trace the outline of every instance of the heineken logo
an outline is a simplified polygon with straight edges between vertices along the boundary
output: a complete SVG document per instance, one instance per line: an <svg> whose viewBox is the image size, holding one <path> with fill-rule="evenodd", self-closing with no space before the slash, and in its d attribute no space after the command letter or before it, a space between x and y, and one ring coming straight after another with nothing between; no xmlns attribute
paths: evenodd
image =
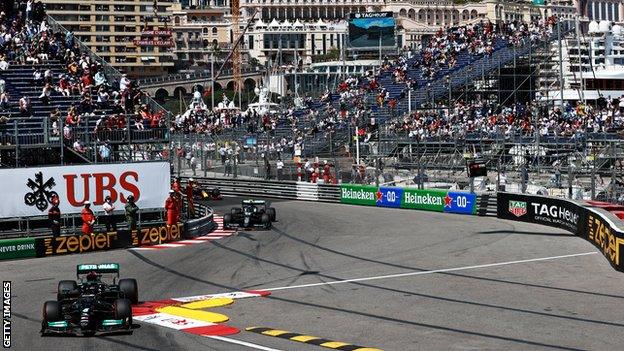
<svg viewBox="0 0 624 351"><path fill-rule="evenodd" d="M367 200L375 201L375 192L359 189L360 190L355 190L346 188L342 188L342 198L344 199Z"/></svg>
<svg viewBox="0 0 624 351"><path fill-rule="evenodd" d="M421 195L408 192L404 192L404 204L430 205L443 206L444 204L444 199L443 197L429 194L425 194Z"/></svg>
<svg viewBox="0 0 624 351"><path fill-rule="evenodd" d="M527 213L527 204L526 202L510 200L508 209L510 213L511 213L517 217L521 217Z"/></svg>

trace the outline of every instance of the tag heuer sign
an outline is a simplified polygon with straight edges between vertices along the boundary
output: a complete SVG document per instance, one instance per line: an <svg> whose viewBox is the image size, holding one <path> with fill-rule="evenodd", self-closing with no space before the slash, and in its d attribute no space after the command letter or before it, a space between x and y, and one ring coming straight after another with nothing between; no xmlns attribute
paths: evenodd
<svg viewBox="0 0 624 351"><path fill-rule="evenodd" d="M514 201L510 200L509 203L509 212L516 216L516 217L520 217L526 214L527 212L527 204L526 202L518 201Z"/></svg>

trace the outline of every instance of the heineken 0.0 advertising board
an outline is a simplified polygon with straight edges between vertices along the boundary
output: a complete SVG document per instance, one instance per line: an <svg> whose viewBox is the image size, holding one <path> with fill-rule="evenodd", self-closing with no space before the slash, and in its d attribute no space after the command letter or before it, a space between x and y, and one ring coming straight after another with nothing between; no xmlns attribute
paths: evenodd
<svg viewBox="0 0 624 351"><path fill-rule="evenodd" d="M462 192L449 192L445 190L435 189L424 189L389 187L377 187L369 185L361 185L343 184L341 187L341 202L347 204L410 209L463 214L474 214L476 210L476 195Z"/></svg>
<svg viewBox="0 0 624 351"><path fill-rule="evenodd" d="M348 204L354 204L372 206L376 206L377 193L378 189L374 186L360 185L354 185L346 184L341 186L341 202Z"/></svg>
<svg viewBox="0 0 624 351"><path fill-rule="evenodd" d="M443 190L429 190L425 189L423 190L404 188L401 204L401 208L417 209L430 211L443 212L445 203L444 199L448 193Z"/></svg>
<svg viewBox="0 0 624 351"><path fill-rule="evenodd" d="M18 239L12 239L0 240L0 260L9 259L19 258L34 257L36 256L35 245L35 238L20 238Z"/></svg>

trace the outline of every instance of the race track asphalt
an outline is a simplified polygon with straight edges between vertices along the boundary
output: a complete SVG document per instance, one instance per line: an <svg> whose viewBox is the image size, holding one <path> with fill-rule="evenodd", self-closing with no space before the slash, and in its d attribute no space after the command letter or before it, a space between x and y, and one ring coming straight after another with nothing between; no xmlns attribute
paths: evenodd
<svg viewBox="0 0 624 351"><path fill-rule="evenodd" d="M289 201L276 201L278 221L271 231L251 231L208 243L154 251L120 250L81 255L0 262L1 279L12 281L12 350L255 350L330 350L325 348L244 331L246 327L268 327L385 350L621 350L624 343L622 304L624 300L624 276L611 268L603 257L589 243L561 231L544 227L488 218L414 211ZM120 262L122 277L135 277L139 283L141 301L241 290L273 289L269 297L237 300L234 304L213 310L231 317L228 324L242 330L228 338L257 345L252 348L138 322L132 335L114 335L95 337L40 337L39 332L43 301L54 298L58 280L74 278L76 263ZM214 206L217 212L224 213L241 199L228 198ZM359 281L336 284L323 283L364 277Z"/></svg>

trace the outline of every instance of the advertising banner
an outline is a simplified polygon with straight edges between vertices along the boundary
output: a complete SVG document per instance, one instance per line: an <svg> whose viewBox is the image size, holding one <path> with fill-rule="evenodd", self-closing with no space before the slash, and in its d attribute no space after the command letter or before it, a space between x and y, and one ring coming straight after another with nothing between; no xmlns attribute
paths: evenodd
<svg viewBox="0 0 624 351"><path fill-rule="evenodd" d="M498 192L497 197L497 214L499 218L545 225L566 230L588 241L598 248L616 270L624 272L624 265L621 248L624 243L624 233L615 226L613 222L604 215L595 210L586 208L568 200L538 196Z"/></svg>
<svg viewBox="0 0 624 351"><path fill-rule="evenodd" d="M467 214L472 214L476 213L476 194L467 193L461 192L449 192L444 199L444 212L452 213Z"/></svg>
<svg viewBox="0 0 624 351"><path fill-rule="evenodd" d="M622 255L624 250L620 250L624 244L624 233L618 230L611 221L604 217L600 214L591 210L586 209L587 212L586 221L587 228L580 236L587 240L600 250L614 268L619 271L624 271L624 258Z"/></svg>
<svg viewBox="0 0 624 351"><path fill-rule="evenodd" d="M391 187L380 187L378 192L376 193L377 199L376 197L376 202L377 206L384 207L400 208L401 204L401 200L403 196L403 188Z"/></svg>
<svg viewBox="0 0 624 351"><path fill-rule="evenodd" d="M81 213L84 201L90 201L94 210L103 204L106 196L111 196L116 207L121 209L125 205L127 196L133 195L138 206L142 208L158 208L163 207L170 187L170 171L168 162L142 162L144 163L87 165L73 166L29 168L5 169L0 171L0 191L3 195L3 200L0 204L0 218L39 216L46 216L53 197L58 196L60 201L60 209L62 214L70 214Z"/></svg>
<svg viewBox="0 0 624 351"><path fill-rule="evenodd" d="M119 232L96 233L89 235L84 234L80 235L73 235L54 237L36 238L36 256L41 257L101 251L129 247L131 242L129 231L117 231Z"/></svg>
<svg viewBox="0 0 624 351"><path fill-rule="evenodd" d="M90 252L124 248L146 246L178 241L187 237L185 232L183 222L172 226L163 225L146 227L131 231L127 229L121 230L114 232L94 233L90 235L82 234L31 239L34 243L33 248L33 256L40 257Z"/></svg>
<svg viewBox="0 0 624 351"><path fill-rule="evenodd" d="M582 233L586 210L582 207L568 200L548 197L498 192L497 197L497 217L500 218L539 224L560 228L571 232L578 235Z"/></svg>
<svg viewBox="0 0 624 351"><path fill-rule="evenodd" d="M440 212L444 212L445 199L447 192L443 190L416 189L404 188L401 204L401 208L415 209Z"/></svg>
<svg viewBox="0 0 624 351"><path fill-rule="evenodd" d="M35 245L35 238L20 238L18 239L12 239L0 240L0 260L8 259L21 258L34 257L36 256Z"/></svg>
<svg viewBox="0 0 624 351"><path fill-rule="evenodd" d="M377 187L373 186L344 184L341 187L341 203L352 204L371 206L376 206L377 201Z"/></svg>
<svg viewBox="0 0 624 351"><path fill-rule="evenodd" d="M165 243L182 240L184 232L184 223L179 223L176 225L169 226L165 225L157 227L140 228L131 232L131 238L132 246L136 247L141 246L155 245Z"/></svg>

